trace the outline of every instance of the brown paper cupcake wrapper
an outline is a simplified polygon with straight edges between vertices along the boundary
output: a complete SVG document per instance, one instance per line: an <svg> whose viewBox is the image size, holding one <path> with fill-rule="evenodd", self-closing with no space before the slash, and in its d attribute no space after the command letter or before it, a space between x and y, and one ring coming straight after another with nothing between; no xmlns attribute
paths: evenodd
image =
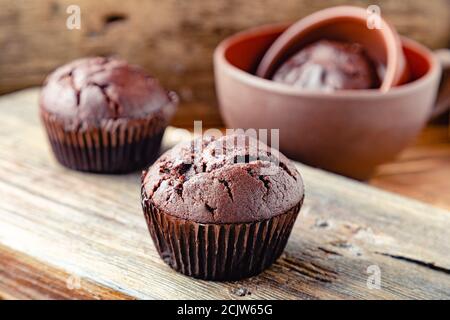
<svg viewBox="0 0 450 320"><path fill-rule="evenodd" d="M57 160L63 165L69 168L82 171L105 173L124 173L139 170L152 163L157 158L165 127L155 123L155 119L141 120L128 120L124 119L103 121L99 127L89 127L77 126L77 128L68 128L65 123L42 111L41 117L47 132L50 143Z"/></svg>
<svg viewBox="0 0 450 320"><path fill-rule="evenodd" d="M172 216L158 210L150 199L146 199L143 192L142 205L149 231L159 255L173 269L186 275L207 280L236 280L256 275L270 266L283 252L301 206L301 203L285 213L266 220L250 223L224 224L202 224Z"/></svg>

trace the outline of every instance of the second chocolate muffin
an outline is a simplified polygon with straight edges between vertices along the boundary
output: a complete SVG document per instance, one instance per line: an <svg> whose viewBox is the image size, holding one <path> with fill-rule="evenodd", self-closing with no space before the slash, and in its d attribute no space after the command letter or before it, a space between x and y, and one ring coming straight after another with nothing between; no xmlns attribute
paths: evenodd
<svg viewBox="0 0 450 320"><path fill-rule="evenodd" d="M47 79L41 93L40 102L41 117L48 134L51 145L57 160L65 166L77 170L106 173L122 173L141 169L155 160L158 154L162 137L165 129L174 113L178 100L177 96L164 90L155 78L148 76L140 67L129 65L126 61L112 58L95 57L76 60L55 70Z"/></svg>
<svg viewBox="0 0 450 320"><path fill-rule="evenodd" d="M283 251L303 201L304 193L301 176L287 158L250 137L241 135L230 135L217 139L207 137L178 145L161 156L148 171L142 174L142 205L150 233L157 249L163 260L176 270L190 276L213 280L234 280L257 274L272 264Z"/></svg>

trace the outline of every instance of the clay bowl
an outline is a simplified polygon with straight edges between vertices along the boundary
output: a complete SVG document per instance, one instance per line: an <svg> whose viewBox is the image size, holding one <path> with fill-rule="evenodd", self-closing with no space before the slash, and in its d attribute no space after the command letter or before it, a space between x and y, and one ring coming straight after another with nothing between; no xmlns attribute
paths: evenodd
<svg viewBox="0 0 450 320"><path fill-rule="evenodd" d="M441 72L440 66L434 56L428 49L409 39L402 39L403 49L412 77L411 82L382 93L378 90L345 90L327 94L310 91L301 91L290 86L261 78L254 75L255 70L265 52L275 40L288 26L272 25L257 28L237 34L223 41L217 48L214 55L214 62L216 86L221 113L227 126L231 128L280 129L280 150L291 158L304 163L361 180L369 178L377 165L390 160L413 140L427 121L432 111Z"/></svg>
<svg viewBox="0 0 450 320"><path fill-rule="evenodd" d="M274 73L284 61L308 44L324 39L358 43L364 47L371 60L376 62L379 76L381 80L380 90L384 92L395 86L405 82L408 78L408 69L402 49L400 39L395 29L380 17L379 28L368 29L367 24L368 14L366 10L358 7L350 6L337 6L318 11L302 19L288 27L272 44L265 53L256 71L257 75L270 80Z"/></svg>

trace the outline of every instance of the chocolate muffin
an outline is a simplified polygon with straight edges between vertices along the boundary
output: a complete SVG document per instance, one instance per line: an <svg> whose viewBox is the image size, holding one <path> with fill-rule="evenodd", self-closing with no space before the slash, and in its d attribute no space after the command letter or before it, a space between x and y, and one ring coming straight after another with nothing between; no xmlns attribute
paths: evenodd
<svg viewBox="0 0 450 320"><path fill-rule="evenodd" d="M234 280L258 274L273 263L283 251L303 201L304 194L303 183L299 173L286 157L249 136L233 134L219 138L205 137L178 145L161 156L142 176L142 206L151 236L162 259L174 269L184 274L198 278L213 280Z"/></svg>
<svg viewBox="0 0 450 320"><path fill-rule="evenodd" d="M326 40L322 40L307 46L294 55L283 64L276 72L273 77L274 81L288 84L303 89L309 89L325 91L364 89L379 88L380 82L374 64L367 55L362 46L356 43L350 43Z"/></svg>
<svg viewBox="0 0 450 320"><path fill-rule="evenodd" d="M178 99L174 93L165 91L155 79L149 76L139 67L130 65L125 61L113 58L94 57L76 60L57 69L47 77L40 98L40 113L54 153L58 161L65 166L77 170L104 173L122 173L141 169L153 162L157 157L164 131L175 111Z"/></svg>

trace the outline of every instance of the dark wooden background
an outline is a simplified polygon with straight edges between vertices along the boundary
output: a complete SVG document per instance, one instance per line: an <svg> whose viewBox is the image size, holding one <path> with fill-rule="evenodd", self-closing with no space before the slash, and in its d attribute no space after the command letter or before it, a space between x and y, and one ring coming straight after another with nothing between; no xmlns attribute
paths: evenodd
<svg viewBox="0 0 450 320"><path fill-rule="evenodd" d="M131 0L124 1L118 0L91 1L85 0L24 0L20 1L0 0L0 94L27 87L41 84L46 74L58 66L78 57L97 55L117 55L142 66L149 72L159 78L165 86L178 92L182 98L182 105L174 122L178 126L190 126L193 119L202 119L206 125L217 126L221 124L216 105L212 67L212 52L221 39L240 30L267 23L296 20L321 8L342 4L353 4L365 7L373 3L381 6L381 14L395 25L400 33L411 37L432 48L447 47L450 39L450 2L446 0L433 0L429 1L415 0L354 1L330 0L317 1L311 0L216 0L212 1L196 0L151 0L147 1ZM67 7L75 3L81 7L81 30L70 30L66 29Z"/></svg>

